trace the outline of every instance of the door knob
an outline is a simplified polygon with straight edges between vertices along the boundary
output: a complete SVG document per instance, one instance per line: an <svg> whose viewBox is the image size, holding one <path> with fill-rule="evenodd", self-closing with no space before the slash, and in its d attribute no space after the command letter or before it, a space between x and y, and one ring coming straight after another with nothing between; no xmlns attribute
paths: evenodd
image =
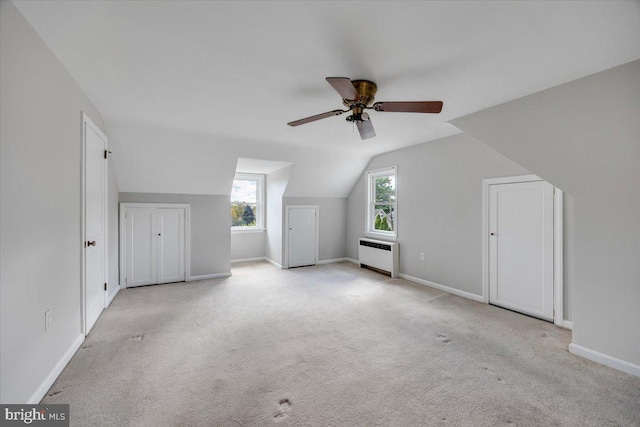
<svg viewBox="0 0 640 427"><path fill-rule="evenodd" d="M491 236L495 235L495 233L490 233Z"/></svg>
<svg viewBox="0 0 640 427"><path fill-rule="evenodd" d="M92 246L96 246L96 242L95 240L93 241L88 241L86 245L87 247Z"/></svg>

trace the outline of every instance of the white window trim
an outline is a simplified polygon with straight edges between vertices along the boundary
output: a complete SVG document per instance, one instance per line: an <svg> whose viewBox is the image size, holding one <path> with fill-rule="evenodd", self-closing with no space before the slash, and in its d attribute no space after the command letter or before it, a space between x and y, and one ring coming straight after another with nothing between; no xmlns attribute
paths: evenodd
<svg viewBox="0 0 640 427"><path fill-rule="evenodd" d="M398 232L398 170L397 165L385 168L367 171L367 176L366 189L367 193L366 198L366 203L365 236L367 237L390 240L396 240ZM396 194L395 211L395 219L394 230L390 232L381 231L373 229L373 203L372 203L374 188L372 182L375 177L390 175L391 174L395 175Z"/></svg>
<svg viewBox="0 0 640 427"><path fill-rule="evenodd" d="M231 232L236 233L257 233L264 232L265 218L265 208L264 203L265 199L264 195L265 191L264 190L265 176L261 174L240 173L235 173L234 180L257 180L256 191L256 226L231 226Z"/></svg>
<svg viewBox="0 0 640 427"><path fill-rule="evenodd" d="M231 227L231 231L234 233L242 234L243 233L262 233L266 231L266 229L255 226L249 226L239 227L235 226L237 227Z"/></svg>

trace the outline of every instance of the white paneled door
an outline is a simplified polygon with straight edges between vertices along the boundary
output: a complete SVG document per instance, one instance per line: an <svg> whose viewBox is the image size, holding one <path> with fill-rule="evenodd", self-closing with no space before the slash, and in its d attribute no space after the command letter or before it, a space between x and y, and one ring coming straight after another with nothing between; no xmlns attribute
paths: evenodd
<svg viewBox="0 0 640 427"><path fill-rule="evenodd" d="M288 268L312 265L317 264L317 207L313 206L287 206L287 213L288 239Z"/></svg>
<svg viewBox="0 0 640 427"><path fill-rule="evenodd" d="M172 209L160 208L156 210L157 238L157 283L165 283L176 282L185 280L185 209Z"/></svg>
<svg viewBox="0 0 640 427"><path fill-rule="evenodd" d="M490 185L489 203L489 303L552 321L554 317L554 199L554 189L552 185L544 181Z"/></svg>
<svg viewBox="0 0 640 427"><path fill-rule="evenodd" d="M156 208L152 207L134 207L127 208L125 220L126 226L126 286L131 287L156 284L157 270L156 266L157 240L155 230Z"/></svg>
<svg viewBox="0 0 640 427"><path fill-rule="evenodd" d="M83 122L84 150L84 270L84 333L88 334L105 307L106 299L106 207L106 165L105 154L107 147L107 140L105 135L92 123L88 117L84 117Z"/></svg>
<svg viewBox="0 0 640 427"><path fill-rule="evenodd" d="M176 207L137 204L133 206L125 206L124 212L125 238L126 243L124 248L125 272L124 280L127 287L186 281L186 252L187 208L182 206Z"/></svg>

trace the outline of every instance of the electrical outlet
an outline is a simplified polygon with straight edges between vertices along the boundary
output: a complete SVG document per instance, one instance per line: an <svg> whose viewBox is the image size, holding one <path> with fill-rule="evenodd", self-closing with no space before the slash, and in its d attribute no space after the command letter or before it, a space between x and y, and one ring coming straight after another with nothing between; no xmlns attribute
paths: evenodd
<svg viewBox="0 0 640 427"><path fill-rule="evenodd" d="M420 260L423 261L425 260L425 255L424 253L420 253Z"/></svg>
<svg viewBox="0 0 640 427"><path fill-rule="evenodd" d="M51 311L49 310L48 309L45 313L45 331L49 330L51 326Z"/></svg>

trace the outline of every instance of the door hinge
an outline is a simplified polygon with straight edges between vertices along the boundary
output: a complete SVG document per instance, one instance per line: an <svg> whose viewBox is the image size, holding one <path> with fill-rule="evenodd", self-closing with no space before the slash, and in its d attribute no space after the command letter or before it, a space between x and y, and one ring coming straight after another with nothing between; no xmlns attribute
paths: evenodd
<svg viewBox="0 0 640 427"><path fill-rule="evenodd" d="M107 291L107 283L104 283L104 290Z"/></svg>
<svg viewBox="0 0 640 427"><path fill-rule="evenodd" d="M104 159L108 159L108 154L111 154L112 152L108 150L105 149L104 152Z"/></svg>

